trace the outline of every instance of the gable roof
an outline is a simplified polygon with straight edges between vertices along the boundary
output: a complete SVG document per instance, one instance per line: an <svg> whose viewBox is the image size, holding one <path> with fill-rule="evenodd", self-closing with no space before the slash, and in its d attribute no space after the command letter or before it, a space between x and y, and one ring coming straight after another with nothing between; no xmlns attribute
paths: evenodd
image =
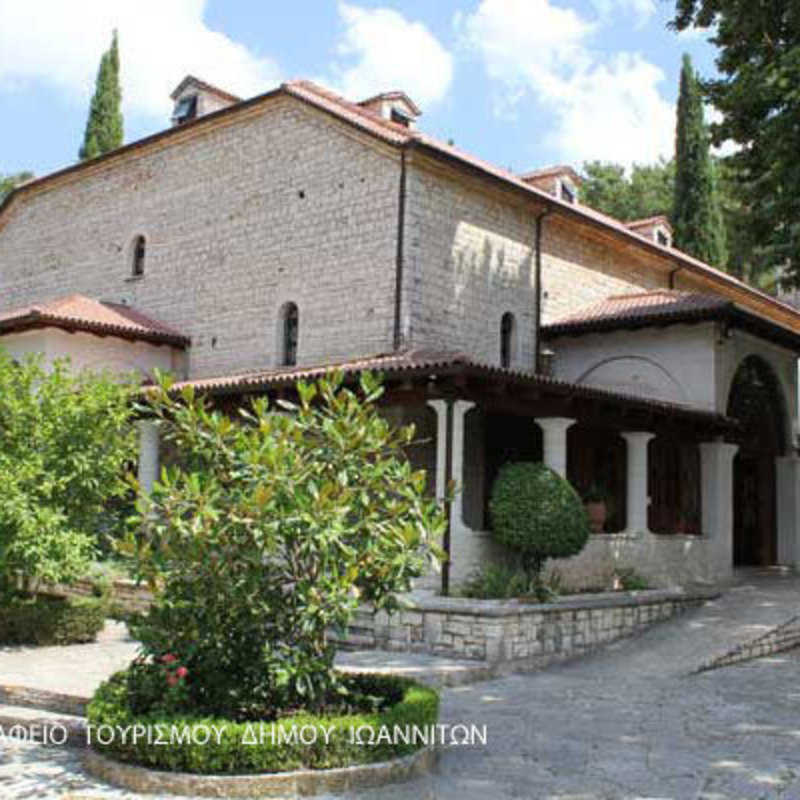
<svg viewBox="0 0 800 800"><path fill-rule="evenodd" d="M192 75L187 75L170 94L170 98L174 100L180 95L187 86L191 85L205 91L216 95L232 103L238 103L242 101L241 98L215 86Z"/></svg>
<svg viewBox="0 0 800 800"><path fill-rule="evenodd" d="M0 204L0 226L4 213L18 197L31 193L63 176L91 168L103 162L110 162L124 153L147 146L172 136L183 136L213 124L221 118L235 115L280 95L291 96L394 146L415 149L523 193L549 211L570 219L591 225L620 238L624 242L658 255L672 262L677 270L685 269L722 289L728 289L763 309L764 313L779 315L786 326L800 333L800 311L792 306L756 289L735 277L674 248L664 245L631 229L623 222L587 206L565 201L529 183L522 177L419 131L381 117L375 110L366 108L308 80L289 80L275 89L136 141L91 160L84 161L21 185L9 192Z"/></svg>
<svg viewBox="0 0 800 800"><path fill-rule="evenodd" d="M626 227L632 230L636 231L642 228L650 227L656 225L661 225L666 227L671 233L673 229L669 219L664 215L656 215L650 217L629 221L625 223Z"/></svg>
<svg viewBox="0 0 800 800"><path fill-rule="evenodd" d="M126 305L94 300L79 294L72 294L46 303L31 305L0 313L0 336L31 329L52 327L70 331L83 331L98 335L150 342L156 344L168 344L182 348L190 345L190 339L172 328Z"/></svg>

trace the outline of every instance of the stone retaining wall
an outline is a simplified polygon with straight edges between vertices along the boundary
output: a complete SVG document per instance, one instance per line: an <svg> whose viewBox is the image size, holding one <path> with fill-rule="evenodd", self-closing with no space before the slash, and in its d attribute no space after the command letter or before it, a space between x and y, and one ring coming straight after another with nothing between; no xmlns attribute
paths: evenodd
<svg viewBox="0 0 800 800"><path fill-rule="evenodd" d="M345 636L338 638L340 646L362 649L371 648L394 651L418 652L454 658L485 661L497 669L535 669L550 663L584 654L605 644L635 633L657 622L696 606L718 595L708 591L657 590L580 596L561 600L551 604L527 604L516 601L474 600L420 594L412 596L410 607L391 616L383 612L361 611Z"/></svg>
<svg viewBox="0 0 800 800"><path fill-rule="evenodd" d="M126 613L137 613L147 611L152 600L152 595L144 586L138 585L133 581L126 579L111 580L111 592L110 599L116 610ZM48 593L59 596L97 596L96 582L86 578L69 585L56 585L49 589Z"/></svg>

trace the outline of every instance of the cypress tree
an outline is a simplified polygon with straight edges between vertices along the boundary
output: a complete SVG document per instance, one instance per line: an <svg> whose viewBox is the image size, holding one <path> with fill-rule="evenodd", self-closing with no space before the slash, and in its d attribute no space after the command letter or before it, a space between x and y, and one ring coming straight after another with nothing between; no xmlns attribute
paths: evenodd
<svg viewBox="0 0 800 800"><path fill-rule="evenodd" d="M113 34L110 48L102 55L96 80L95 92L92 98L83 143L78 154L81 160L93 158L121 146L123 141L123 120L121 109L120 71L117 34L116 29Z"/></svg>
<svg viewBox="0 0 800 800"><path fill-rule="evenodd" d="M713 265L724 266L726 259L725 230L716 186L715 173L709 150L710 143L708 130L704 120L701 88L689 55L684 54L677 111L675 184L672 220L675 246L696 257Z"/></svg>

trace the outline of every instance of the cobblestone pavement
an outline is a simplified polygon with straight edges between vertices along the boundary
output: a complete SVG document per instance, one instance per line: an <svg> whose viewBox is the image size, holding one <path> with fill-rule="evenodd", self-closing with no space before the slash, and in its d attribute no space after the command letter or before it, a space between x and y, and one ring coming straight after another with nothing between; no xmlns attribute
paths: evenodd
<svg viewBox="0 0 800 800"><path fill-rule="evenodd" d="M442 690L442 722L487 725L488 744L444 750L436 773L408 783L360 794L351 800L520 800L547 798L554 800L609 800L619 798L673 798L677 800L730 800L742 798L800 800L800 650L696 675L687 675L689 669L745 630L750 637L759 634L765 621L796 614L800 582L796 578L778 582L742 583L721 600L652 629L640 637L618 643L592 657L529 675L520 675ZM0 744L0 798L135 797L92 782L81 773L78 753L7 741Z"/></svg>

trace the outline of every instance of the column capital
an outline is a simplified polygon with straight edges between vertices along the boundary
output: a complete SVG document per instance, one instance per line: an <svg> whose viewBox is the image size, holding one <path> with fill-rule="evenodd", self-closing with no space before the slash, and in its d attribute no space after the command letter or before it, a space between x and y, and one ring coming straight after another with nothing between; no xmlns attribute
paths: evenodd
<svg viewBox="0 0 800 800"><path fill-rule="evenodd" d="M566 478L567 472L567 429L577 421L573 418L555 417L545 417L534 419L543 432L543 463L562 477Z"/></svg>
<svg viewBox="0 0 800 800"><path fill-rule="evenodd" d="M657 434L647 431L625 431L620 433L621 437L625 439L629 444L634 445L637 443L644 444L649 443Z"/></svg>
<svg viewBox="0 0 800 800"><path fill-rule="evenodd" d="M464 415L470 410L475 407L476 403L472 401L469 401L461 399L458 399L453 402L454 416L459 414Z"/></svg>
<svg viewBox="0 0 800 800"><path fill-rule="evenodd" d="M717 440L708 442L701 442L698 446L701 454L701 458L716 458L725 460L731 462L740 449L738 444Z"/></svg>
<svg viewBox="0 0 800 800"><path fill-rule="evenodd" d="M544 430L565 431L576 422L576 418L556 417L538 417L533 421Z"/></svg>

